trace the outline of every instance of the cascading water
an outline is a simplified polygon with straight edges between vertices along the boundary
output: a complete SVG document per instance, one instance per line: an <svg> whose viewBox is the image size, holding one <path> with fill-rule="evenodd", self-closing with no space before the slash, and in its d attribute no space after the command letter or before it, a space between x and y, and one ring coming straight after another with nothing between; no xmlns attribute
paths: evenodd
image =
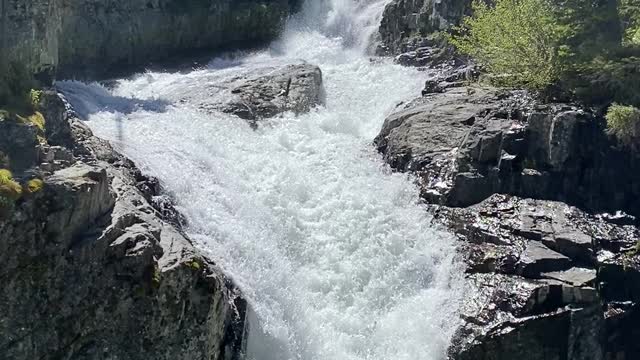
<svg viewBox="0 0 640 360"><path fill-rule="evenodd" d="M118 80L112 88L74 82L57 83L80 115L85 116L96 135L108 139L147 172L159 178L189 222L187 231L191 238L225 270L242 289L253 310L249 330L246 359L392 360L443 359L457 321L456 309L461 296L461 274L452 237L434 227L419 201L417 189L409 177L391 172L370 144L394 104L419 94L425 76L413 69L399 67L384 59L371 60L363 53L388 0L315 0L306 2L299 16L291 20L283 38L264 51L228 58L214 59L208 67L186 73L145 73L130 79ZM324 74L326 105L300 117L289 114L264 122L255 132L242 120L226 114L202 111L197 108L211 99L215 84L265 67L295 62L301 59L320 66Z"/></svg>

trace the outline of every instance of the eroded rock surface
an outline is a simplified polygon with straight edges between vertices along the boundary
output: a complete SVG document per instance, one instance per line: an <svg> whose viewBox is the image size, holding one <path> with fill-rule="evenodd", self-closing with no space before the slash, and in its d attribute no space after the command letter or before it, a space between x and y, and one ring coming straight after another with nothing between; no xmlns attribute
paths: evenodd
<svg viewBox="0 0 640 360"><path fill-rule="evenodd" d="M10 214L0 220L0 278L4 289L0 294L0 359L233 359L237 354L241 343L245 304L238 291L216 266L201 255L180 231L181 219L168 200L159 195L158 181L143 176L131 161L114 152L109 144L95 137L83 123L69 115L62 100L54 93L43 94L41 109L47 115L46 132L50 138L38 142L31 158L20 158L21 164L36 164L23 171L14 171L15 178L20 181L36 176L44 180L44 188L24 195L15 204ZM0 151L7 152L5 126L30 128L35 125L10 123L5 118L0 124Z"/></svg>

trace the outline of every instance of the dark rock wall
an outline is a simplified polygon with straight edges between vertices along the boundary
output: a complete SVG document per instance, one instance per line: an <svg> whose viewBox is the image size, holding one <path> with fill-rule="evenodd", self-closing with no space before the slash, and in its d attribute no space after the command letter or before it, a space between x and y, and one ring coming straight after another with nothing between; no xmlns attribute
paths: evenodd
<svg viewBox="0 0 640 360"><path fill-rule="evenodd" d="M567 104L538 105L523 92L510 92L484 87L454 87L439 93L430 93L406 105L387 119L376 143L391 165L403 171L417 171L421 176L425 189L423 196L431 202L456 207L474 205L496 192L532 198L562 201L595 212L614 212L621 210L635 216L640 216L640 187L640 156L619 144L605 132L605 120L593 113ZM439 87L448 86L444 81Z"/></svg>
<svg viewBox="0 0 640 360"><path fill-rule="evenodd" d="M0 151L10 155L17 140L24 149L34 146L19 158L12 160L16 179L22 183L35 176L44 180L43 189L31 193L23 192L22 197L0 215L0 338L0 359L108 359L112 360L161 359L234 359L241 346L245 304L238 291L216 266L200 255L191 243L180 231L180 216L172 208L168 200L160 201L158 182L142 175L131 161L114 152L109 144L93 136L87 127L68 113L62 100L54 92L41 95L39 108L46 117L46 137L36 137L35 125L18 121L0 113ZM21 128L20 138L11 138Z"/></svg>
<svg viewBox="0 0 640 360"><path fill-rule="evenodd" d="M279 33L290 11L290 5L297 2L287 0L48 0L1 0L0 40L2 60L19 62L46 81L56 72L63 76L94 75L99 76L119 67L143 64L150 61L175 56L181 52L202 49L212 49L232 45L236 47L243 43L255 43L272 39Z"/></svg>
<svg viewBox="0 0 640 360"><path fill-rule="evenodd" d="M417 46L421 45L422 38L437 32L449 30L453 25L457 25L465 14L469 14L471 7L472 0L393 0L385 9L380 28L380 39L382 44L380 52L384 53L395 54L411 51Z"/></svg>

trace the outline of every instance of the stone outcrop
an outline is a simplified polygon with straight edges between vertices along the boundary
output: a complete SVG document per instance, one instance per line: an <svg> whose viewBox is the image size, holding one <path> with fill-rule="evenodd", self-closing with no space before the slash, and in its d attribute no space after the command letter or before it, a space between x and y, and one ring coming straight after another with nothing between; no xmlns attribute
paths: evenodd
<svg viewBox="0 0 640 360"><path fill-rule="evenodd" d="M391 54L398 54L413 51L423 52L432 47L433 43L429 43L429 35L439 32L449 30L452 26L457 25L464 16L470 12L472 0L393 0L386 6L380 28L380 37L381 45L379 52ZM434 54L424 54L430 57Z"/></svg>
<svg viewBox="0 0 640 360"><path fill-rule="evenodd" d="M461 239L462 253L468 265L467 275L471 289L463 307L464 326L460 328L449 355L454 359L568 359L573 360L634 359L640 356L640 350L633 339L639 334L638 276L640 269L638 215L638 193L640 157L625 149L606 133L604 120L596 114L569 104L541 104L522 91L509 91L483 86L465 86L465 71L444 72L428 81L422 97L401 105L387 119L375 142L387 162L396 170L414 173L435 220L453 230Z"/></svg>
<svg viewBox="0 0 640 360"><path fill-rule="evenodd" d="M272 117L287 111L298 114L310 111L312 107L322 104L322 73L319 67L305 63L296 65L288 65L272 69L264 69L263 74L249 78L240 79L226 87L230 96L223 97L228 99L221 109L222 111L236 115L255 124L260 119Z"/></svg>
<svg viewBox="0 0 640 360"><path fill-rule="evenodd" d="M15 62L26 66L27 70L46 82L56 73L62 76L103 75L126 66L145 64L153 60L160 60L192 50L222 48L226 46L264 42L276 36L282 28L292 5L296 5L298 1L286 0L135 0L112 1L91 0L1 0L0 5L0 61Z"/></svg>
<svg viewBox="0 0 640 360"><path fill-rule="evenodd" d="M640 215L640 204L636 199L640 198L640 156L624 148L606 133L604 119L586 110L567 104L538 104L524 92L500 90L481 86L448 88L442 84L437 85L445 92L431 93L425 90L426 96L404 105L388 118L375 142L387 161L397 170L416 172L419 176L424 198L431 202L449 206L467 206L480 202L495 193L513 194L518 196L562 201L591 211L615 213L622 210L636 217Z"/></svg>
<svg viewBox="0 0 640 360"><path fill-rule="evenodd" d="M618 319L632 319L638 317L638 290L632 279L640 274L640 257L637 253L636 244L640 231L636 226L615 224L604 216L594 216L560 202L519 198L506 195L494 195L481 203L467 208L432 207L437 221L445 224L463 239L470 285L469 300L464 303L462 314L466 324L458 331L451 353L455 359L634 359L640 354L640 350L629 337L639 335L640 329L632 323L620 325Z"/></svg>
<svg viewBox="0 0 640 360"><path fill-rule="evenodd" d="M181 217L172 207L169 200L160 195L158 182L142 175L132 162L112 150L109 144L93 136L88 128L68 112L62 99L56 93L43 93L40 98L39 108L45 116L45 137L37 137L36 126L0 115L0 151L12 156L18 140L22 148L35 147L18 158L10 158L16 180L22 182L34 178L43 179L43 186L24 193L0 222L0 278L4 288L0 295L0 359L234 359L240 350L246 304L235 287L214 264L201 255L180 230Z"/></svg>

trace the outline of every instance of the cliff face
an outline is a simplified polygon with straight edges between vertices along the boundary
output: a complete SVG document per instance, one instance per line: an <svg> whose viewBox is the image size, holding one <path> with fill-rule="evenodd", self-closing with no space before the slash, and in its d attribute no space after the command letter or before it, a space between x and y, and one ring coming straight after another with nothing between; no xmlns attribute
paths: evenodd
<svg viewBox="0 0 640 360"><path fill-rule="evenodd" d="M0 282L3 288L0 298L0 359L234 359L241 345L245 304L238 291L216 266L201 256L180 230L180 217L160 194L157 182L142 175L132 162L112 150L109 144L93 136L87 127L66 110L63 100L54 93L45 93L40 96L38 108L44 116L44 130L5 113L0 113L0 152L9 155L14 177L22 184L33 178L43 179L43 186L25 187L20 198L12 202L0 203ZM16 149L21 149L21 156L15 156Z"/></svg>
<svg viewBox="0 0 640 360"><path fill-rule="evenodd" d="M458 24L465 14L470 14L472 0L393 0L385 9L380 27L381 45L380 53L395 54L413 50L417 47L423 46L424 38L439 31L445 31Z"/></svg>
<svg viewBox="0 0 640 360"><path fill-rule="evenodd" d="M46 0L0 0L0 37L1 53L5 61L23 63L28 70L45 80L49 80L53 75L100 75L118 67L142 64L153 60L166 58L180 52L201 49L209 49L268 40L277 35L295 1L285 0Z"/></svg>

